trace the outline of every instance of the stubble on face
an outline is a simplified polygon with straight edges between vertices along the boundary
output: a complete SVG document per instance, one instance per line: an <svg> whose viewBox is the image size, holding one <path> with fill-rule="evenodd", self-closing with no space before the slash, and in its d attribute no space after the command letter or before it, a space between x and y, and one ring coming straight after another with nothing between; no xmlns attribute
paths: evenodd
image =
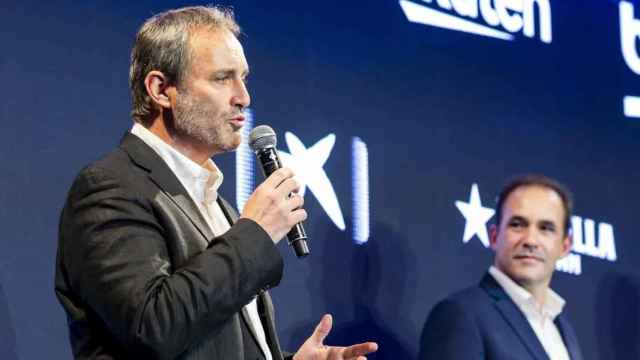
<svg viewBox="0 0 640 360"><path fill-rule="evenodd" d="M241 139L239 131L235 131L228 122L227 120L241 113L240 110L225 111L221 112L216 109L215 105L208 101L199 99L196 95L191 95L188 89L183 88L177 97L174 111L174 129L178 137L189 139L206 147L215 149L220 152L233 151L240 145Z"/></svg>
<svg viewBox="0 0 640 360"><path fill-rule="evenodd" d="M241 141L240 126L230 120L243 114L243 109L249 103L239 101L237 96L242 96L243 92L238 87L236 78L219 82L215 80L220 72L238 74L245 72L247 67L242 46L230 31L205 29L193 32L189 45L191 49L190 60L181 84L177 86L177 94L173 111L173 129L176 136L185 142L208 149L213 154L234 150L239 146Z"/></svg>

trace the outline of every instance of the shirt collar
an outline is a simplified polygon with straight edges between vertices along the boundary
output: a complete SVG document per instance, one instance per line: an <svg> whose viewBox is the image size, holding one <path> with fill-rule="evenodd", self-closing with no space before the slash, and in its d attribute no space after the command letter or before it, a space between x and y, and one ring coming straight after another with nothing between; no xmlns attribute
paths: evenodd
<svg viewBox="0 0 640 360"><path fill-rule="evenodd" d="M490 266L489 272L515 303L521 308L525 307L529 308L533 307L539 312L553 320L561 313L566 303L565 300L551 289L548 289L545 296L545 301L541 310L531 293L519 285L503 272L494 266Z"/></svg>
<svg viewBox="0 0 640 360"><path fill-rule="evenodd" d="M217 199L218 190L223 181L223 174L210 158L202 165L196 163L165 142L163 140L140 124L135 122L130 132L138 137L153 149L165 162L173 172L195 201L200 204L205 203L209 204Z"/></svg>

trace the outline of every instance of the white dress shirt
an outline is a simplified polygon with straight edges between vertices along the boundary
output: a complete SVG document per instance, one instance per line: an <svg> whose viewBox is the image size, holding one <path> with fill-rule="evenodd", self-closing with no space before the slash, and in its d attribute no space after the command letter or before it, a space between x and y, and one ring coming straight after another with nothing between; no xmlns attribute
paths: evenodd
<svg viewBox="0 0 640 360"><path fill-rule="evenodd" d="M554 322L555 318L561 313L566 301L552 290L548 288L543 305L538 304L532 294L515 282L496 267L490 266L489 272L519 308L525 316L540 342L551 360L570 360L569 354L558 329Z"/></svg>
<svg viewBox="0 0 640 360"><path fill-rule="evenodd" d="M135 123L130 132L137 136L155 151L165 162L187 191L207 222L214 235L221 235L230 229L230 225L223 211L217 201L218 190L223 180L223 174L211 159L200 165L196 163L169 145L142 125ZM245 306L252 326L257 336L259 344L266 356L266 360L272 360L272 355L266 341L266 336L258 313L256 297L250 303Z"/></svg>

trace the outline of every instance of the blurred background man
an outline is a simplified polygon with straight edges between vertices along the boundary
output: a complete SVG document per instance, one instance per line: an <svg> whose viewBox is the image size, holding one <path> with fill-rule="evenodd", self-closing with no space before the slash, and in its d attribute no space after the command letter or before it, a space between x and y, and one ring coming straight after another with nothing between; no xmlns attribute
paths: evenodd
<svg viewBox="0 0 640 360"><path fill-rule="evenodd" d="M572 200L570 193L556 181L540 175L530 175L514 179L505 186L498 197L496 213L497 222L490 230L490 244L495 253L494 263L478 285L459 292L438 303L431 312L423 330L420 359L528 359L579 360L583 358L573 329L562 313L566 301L549 287L557 261L569 253L572 242L570 231Z"/></svg>

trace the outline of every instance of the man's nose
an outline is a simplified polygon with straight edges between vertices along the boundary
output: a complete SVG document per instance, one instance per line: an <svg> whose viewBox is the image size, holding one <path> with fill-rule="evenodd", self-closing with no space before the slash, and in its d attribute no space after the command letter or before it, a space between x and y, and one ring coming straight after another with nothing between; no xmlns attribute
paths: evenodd
<svg viewBox="0 0 640 360"><path fill-rule="evenodd" d="M231 105L237 107L241 109L247 108L250 104L251 99L246 86L244 82L239 80L234 88L234 93L231 99Z"/></svg>
<svg viewBox="0 0 640 360"><path fill-rule="evenodd" d="M527 229L523 234L523 245L525 248L532 249L536 249L539 245L539 239L538 234L535 230Z"/></svg>

